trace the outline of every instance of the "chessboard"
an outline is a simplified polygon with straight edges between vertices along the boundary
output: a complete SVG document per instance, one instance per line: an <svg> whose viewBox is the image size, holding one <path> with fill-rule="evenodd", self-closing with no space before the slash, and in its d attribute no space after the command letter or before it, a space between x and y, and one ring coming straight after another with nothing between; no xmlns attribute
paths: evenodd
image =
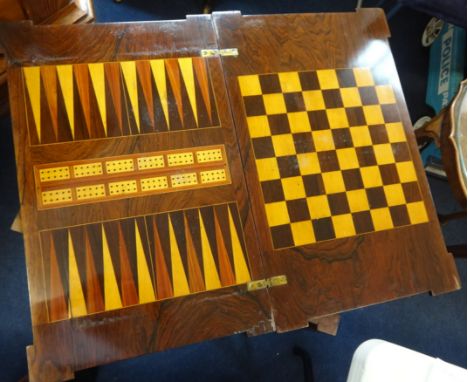
<svg viewBox="0 0 468 382"><path fill-rule="evenodd" d="M384 82L368 68L349 68L239 76L238 80L243 100L258 178L262 191L265 212L274 249L286 248L427 222L428 218L392 86Z"/></svg>

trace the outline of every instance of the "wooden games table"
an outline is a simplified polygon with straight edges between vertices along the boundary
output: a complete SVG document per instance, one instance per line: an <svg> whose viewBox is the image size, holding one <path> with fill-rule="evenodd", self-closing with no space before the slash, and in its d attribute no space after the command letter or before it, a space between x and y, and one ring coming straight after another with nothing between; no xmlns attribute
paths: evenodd
<svg viewBox="0 0 468 382"><path fill-rule="evenodd" d="M33 26L27 23L1 25L0 39L9 59L8 73L33 329L33 344L27 350L31 381L72 379L75 370L240 332L253 335L294 330L347 310L429 291L437 294L459 289L459 280L452 256L446 250L417 149L396 69L387 40L390 34L383 13L375 8L349 13L242 16L238 11L189 16L185 20L138 23L53 26Z"/></svg>

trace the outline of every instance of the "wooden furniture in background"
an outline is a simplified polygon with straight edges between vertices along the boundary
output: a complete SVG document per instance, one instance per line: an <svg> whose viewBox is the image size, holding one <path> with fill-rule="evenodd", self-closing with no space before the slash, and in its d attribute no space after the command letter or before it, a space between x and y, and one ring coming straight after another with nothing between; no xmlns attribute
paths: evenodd
<svg viewBox="0 0 468 382"><path fill-rule="evenodd" d="M0 40L14 65L9 67L10 95L30 295L34 343L27 350L31 381L72 379L75 370L243 331L253 335L274 331L283 332L315 324L333 334L340 312L421 292L443 293L460 288L453 258L447 253L422 167L387 38L390 34L382 11L365 8L355 13L242 16L238 11L188 17L184 21L39 27L26 23L0 26Z"/></svg>
<svg viewBox="0 0 468 382"><path fill-rule="evenodd" d="M94 21L94 10L92 0L0 0L0 22L11 21L31 20L35 24L63 24L88 23ZM7 80L6 75L7 64L0 49L0 115L8 112L8 95L6 83Z"/></svg>
<svg viewBox="0 0 468 382"><path fill-rule="evenodd" d="M429 139L433 139L440 148L442 155L442 160L449 184L455 197L460 204L464 211L453 214L452 218L466 217L467 187L466 182L467 172L466 168L467 164L467 148L466 139L467 129L466 106L466 79L460 83L459 91L447 107L446 107L426 125L415 131L417 140L422 144ZM450 216L441 217L441 223L450 220Z"/></svg>

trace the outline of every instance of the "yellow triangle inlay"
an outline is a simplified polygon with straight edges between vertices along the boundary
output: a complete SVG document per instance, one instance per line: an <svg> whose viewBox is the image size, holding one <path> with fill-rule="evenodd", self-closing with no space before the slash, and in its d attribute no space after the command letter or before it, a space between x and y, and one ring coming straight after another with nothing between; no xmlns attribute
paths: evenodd
<svg viewBox="0 0 468 382"><path fill-rule="evenodd" d="M65 104L65 107L73 139L75 135L74 126L74 102L73 79L73 70L72 65L57 65L57 70L58 78Z"/></svg>
<svg viewBox="0 0 468 382"><path fill-rule="evenodd" d="M174 297L184 295L186 295L190 293L189 287L187 279L176 240L172 223L169 217L169 234L171 254L172 274L173 285Z"/></svg>
<svg viewBox="0 0 468 382"><path fill-rule="evenodd" d="M115 272L113 266L107 239L103 225L102 227L103 257L103 258L104 280L105 310L111 310L121 308L122 304L117 282Z"/></svg>
<svg viewBox="0 0 468 382"><path fill-rule="evenodd" d="M235 224L234 224L232 215L230 210L228 207L229 221L230 230L232 241L232 246L234 263L235 275L237 284L242 284L250 281L251 280L248 268L245 259L245 254L240 243Z"/></svg>
<svg viewBox="0 0 468 382"><path fill-rule="evenodd" d="M76 317L85 316L87 313L86 304L82 287L78 268L75 254L70 232L68 232L69 263L69 289L70 297L71 313L72 317Z"/></svg>
<svg viewBox="0 0 468 382"><path fill-rule="evenodd" d="M192 58L180 58L178 61L181 72L183 79L188 95L197 126L198 126L198 118L196 100L196 96L194 76L192 61Z"/></svg>
<svg viewBox="0 0 468 382"><path fill-rule="evenodd" d="M40 67L24 67L23 70L26 86L29 94L29 98L31 102L31 106L34 120L35 122L37 134L39 142L41 138L40 130L41 132L40 120L41 116L40 111L41 107L40 102Z"/></svg>
<svg viewBox="0 0 468 382"><path fill-rule="evenodd" d="M151 60L150 63L151 68L156 85L163 111L166 121L168 128L169 128L168 106L167 97L167 93L166 76L165 69L164 60L160 59L158 60Z"/></svg>
<svg viewBox="0 0 468 382"><path fill-rule="evenodd" d="M151 278L143 247L139 229L136 220L135 222L136 246L138 285L139 303L146 303L150 302L155 301L155 296L154 292Z"/></svg>
<svg viewBox="0 0 468 382"><path fill-rule="evenodd" d="M96 63L92 64L88 64L91 79L94 91L96 97L101 118L106 136L107 136L107 129L106 106L105 79L104 68L104 64L100 63Z"/></svg>
<svg viewBox="0 0 468 382"><path fill-rule="evenodd" d="M139 110L138 99L137 80L136 65L134 61L127 61L120 63L123 75L130 101L133 111L136 123L138 130L140 130L140 125Z"/></svg>
<svg viewBox="0 0 468 382"><path fill-rule="evenodd" d="M206 289L211 290L221 288L221 284L212 253L201 214L199 213L200 228L201 236L202 250L203 266L204 274Z"/></svg>

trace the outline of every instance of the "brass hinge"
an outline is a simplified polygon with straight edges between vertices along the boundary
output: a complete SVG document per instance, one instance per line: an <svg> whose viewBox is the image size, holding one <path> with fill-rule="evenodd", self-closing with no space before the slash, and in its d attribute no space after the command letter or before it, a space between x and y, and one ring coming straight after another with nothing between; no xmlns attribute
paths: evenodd
<svg viewBox="0 0 468 382"><path fill-rule="evenodd" d="M278 275L280 276L275 276L265 279L257 280L247 283L247 290L250 292L278 286L285 285L288 283L286 275Z"/></svg>
<svg viewBox="0 0 468 382"><path fill-rule="evenodd" d="M230 48L228 49L205 49L201 50L201 56L203 57L224 56L238 56L238 49L236 48Z"/></svg>

